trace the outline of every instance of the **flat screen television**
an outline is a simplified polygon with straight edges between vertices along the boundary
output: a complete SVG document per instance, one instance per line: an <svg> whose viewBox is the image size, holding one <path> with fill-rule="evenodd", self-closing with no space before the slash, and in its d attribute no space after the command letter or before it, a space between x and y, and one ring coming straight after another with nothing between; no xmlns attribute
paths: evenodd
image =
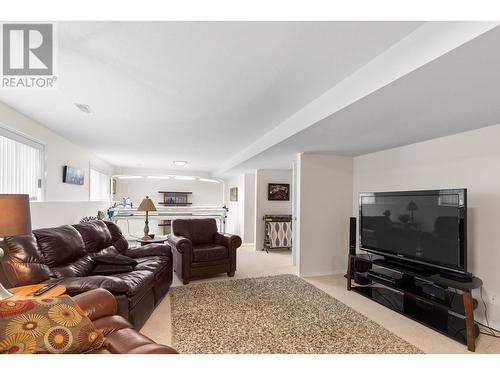
<svg viewBox="0 0 500 375"><path fill-rule="evenodd" d="M467 275L467 204L466 189L447 189L440 190L361 193L359 198L360 240L360 249L402 261L415 263L454 274Z"/></svg>

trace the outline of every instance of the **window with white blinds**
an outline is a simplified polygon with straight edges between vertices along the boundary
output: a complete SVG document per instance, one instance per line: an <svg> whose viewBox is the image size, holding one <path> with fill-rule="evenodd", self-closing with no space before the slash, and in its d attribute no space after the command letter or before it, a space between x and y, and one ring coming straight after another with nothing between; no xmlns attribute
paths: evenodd
<svg viewBox="0 0 500 375"><path fill-rule="evenodd" d="M90 201L110 201L110 181L111 177L104 173L91 167L90 170Z"/></svg>
<svg viewBox="0 0 500 375"><path fill-rule="evenodd" d="M0 193L9 194L29 194L31 200L42 200L44 168L44 155L45 149L44 145L16 133L0 127Z"/></svg>

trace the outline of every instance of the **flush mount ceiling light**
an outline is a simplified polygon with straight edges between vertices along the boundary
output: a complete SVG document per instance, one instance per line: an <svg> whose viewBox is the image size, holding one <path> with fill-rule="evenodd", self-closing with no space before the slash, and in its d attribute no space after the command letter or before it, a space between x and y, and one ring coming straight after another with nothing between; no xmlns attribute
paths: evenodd
<svg viewBox="0 0 500 375"><path fill-rule="evenodd" d="M168 176L147 176L148 179L169 179L172 177Z"/></svg>
<svg viewBox="0 0 500 375"><path fill-rule="evenodd" d="M125 176L117 176L118 179L139 179L143 177L141 176L127 175L129 176L123 175Z"/></svg>
<svg viewBox="0 0 500 375"><path fill-rule="evenodd" d="M216 180L203 178L199 178L199 181L214 183L220 183L220 181Z"/></svg>
<svg viewBox="0 0 500 375"><path fill-rule="evenodd" d="M189 163L186 161L181 160L177 160L173 162L176 165L186 165Z"/></svg>
<svg viewBox="0 0 500 375"><path fill-rule="evenodd" d="M179 180L195 180L195 177L189 176L175 176L174 179Z"/></svg>
<svg viewBox="0 0 500 375"><path fill-rule="evenodd" d="M87 114L91 114L92 112L92 111L89 105L79 103L75 103L75 106L82 112Z"/></svg>

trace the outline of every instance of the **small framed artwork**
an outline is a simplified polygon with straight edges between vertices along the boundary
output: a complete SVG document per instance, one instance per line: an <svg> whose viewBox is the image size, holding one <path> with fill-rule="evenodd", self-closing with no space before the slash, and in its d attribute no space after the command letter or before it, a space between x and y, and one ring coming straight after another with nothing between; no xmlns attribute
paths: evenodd
<svg viewBox="0 0 500 375"><path fill-rule="evenodd" d="M84 172L82 169L78 169L67 165L63 167L63 183L73 184L78 185L84 185Z"/></svg>
<svg viewBox="0 0 500 375"><path fill-rule="evenodd" d="M230 201L238 201L238 189L237 187L234 187L230 188Z"/></svg>
<svg viewBox="0 0 500 375"><path fill-rule="evenodd" d="M268 186L268 200L275 201L289 201L290 199L290 184L274 183L269 183Z"/></svg>

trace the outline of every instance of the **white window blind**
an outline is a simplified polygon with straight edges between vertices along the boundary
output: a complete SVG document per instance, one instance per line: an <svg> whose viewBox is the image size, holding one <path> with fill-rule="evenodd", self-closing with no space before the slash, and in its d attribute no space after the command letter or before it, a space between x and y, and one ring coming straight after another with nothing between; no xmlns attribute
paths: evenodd
<svg viewBox="0 0 500 375"><path fill-rule="evenodd" d="M110 197L110 176L91 167L90 170L90 201L109 201Z"/></svg>
<svg viewBox="0 0 500 375"><path fill-rule="evenodd" d="M31 200L42 200L44 156L44 145L0 127L0 193L9 194L29 194Z"/></svg>

